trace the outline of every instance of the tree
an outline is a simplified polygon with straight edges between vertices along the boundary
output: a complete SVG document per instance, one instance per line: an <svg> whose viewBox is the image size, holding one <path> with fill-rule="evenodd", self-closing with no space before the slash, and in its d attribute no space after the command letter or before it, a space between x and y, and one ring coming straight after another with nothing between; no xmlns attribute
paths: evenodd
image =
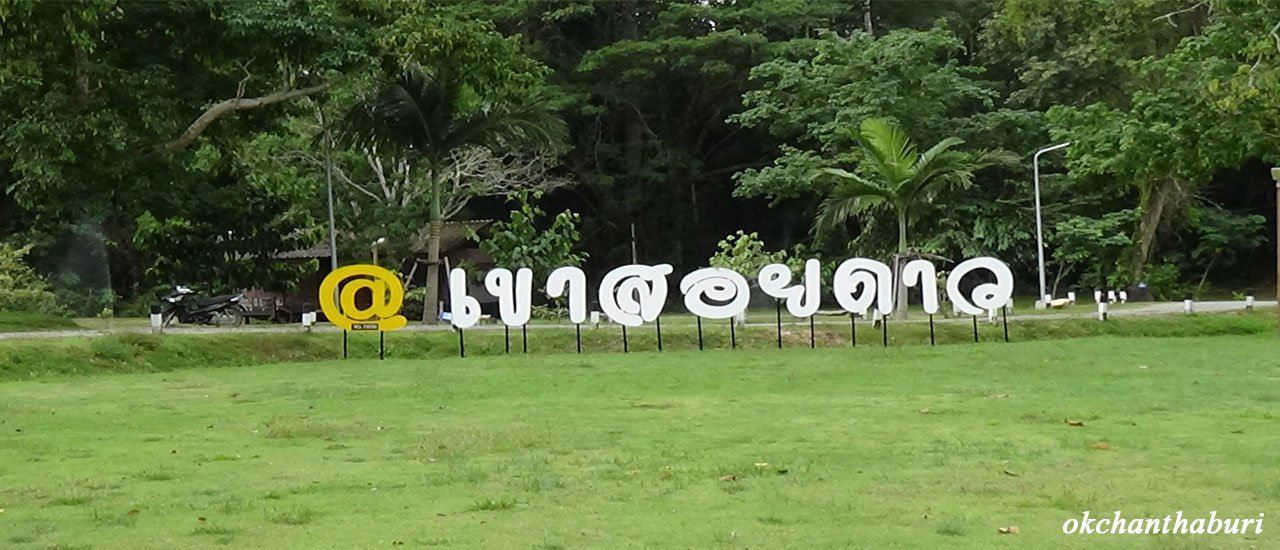
<svg viewBox="0 0 1280 550"><path fill-rule="evenodd" d="M554 269L564 266L579 266L587 255L575 250L582 238L578 229L580 218L576 213L566 210L556 215L549 226L540 223L545 214L543 210L531 202L529 193L521 192L513 200L517 206L510 214L510 221L497 221L489 227L488 237L480 241L480 249L494 259L497 266L510 269L527 268L533 271L535 280L544 280ZM479 239L472 230L471 238ZM538 194L533 194L534 199L540 198Z"/></svg>
<svg viewBox="0 0 1280 550"><path fill-rule="evenodd" d="M896 216L898 232L897 263L901 263L908 250L908 225L913 209L922 203L931 203L940 190L949 187L970 188L976 170L995 165L1010 164L1016 161L1016 156L1000 150L971 153L954 150L963 140L953 137L945 138L921 154L903 130L883 119L868 119L862 122L859 133L848 131L862 148L864 175L838 168L824 167L819 173L834 176L839 180L821 205L814 226L815 235L820 239L825 233L874 208L883 206L892 209ZM900 283L897 298L897 317L906 318L907 296Z"/></svg>
<svg viewBox="0 0 1280 550"><path fill-rule="evenodd" d="M503 101L494 103L468 97L475 92L463 83L447 66L429 69L410 64L350 109L342 122L341 133L345 139L360 147L385 147L396 150L408 163L422 166L427 173L429 204L428 263L423 321L435 323L438 319L440 238L442 223L444 183L451 155L468 147L479 147L494 151L524 147L548 147L559 143L564 137L565 125L535 98L519 107Z"/></svg>

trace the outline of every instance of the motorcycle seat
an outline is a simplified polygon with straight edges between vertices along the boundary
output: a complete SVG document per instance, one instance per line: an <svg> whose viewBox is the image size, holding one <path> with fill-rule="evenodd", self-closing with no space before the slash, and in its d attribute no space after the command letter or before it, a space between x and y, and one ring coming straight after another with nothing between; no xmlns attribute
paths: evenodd
<svg viewBox="0 0 1280 550"><path fill-rule="evenodd" d="M239 294L225 294L197 301L197 305L201 307L228 302L239 296Z"/></svg>

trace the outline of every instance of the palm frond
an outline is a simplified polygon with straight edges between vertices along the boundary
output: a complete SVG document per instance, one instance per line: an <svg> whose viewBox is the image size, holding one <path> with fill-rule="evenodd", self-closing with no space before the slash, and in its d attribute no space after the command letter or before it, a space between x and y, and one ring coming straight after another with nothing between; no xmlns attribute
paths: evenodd
<svg viewBox="0 0 1280 550"><path fill-rule="evenodd" d="M830 194L819 206L812 231L818 240L822 240L828 232L844 226L851 219L860 215L869 209L883 204L896 202L896 198L893 192L847 171L834 168L824 168L818 172L839 177L839 181Z"/></svg>
<svg viewBox="0 0 1280 550"><path fill-rule="evenodd" d="M915 146L902 129L885 119L873 118L862 122L857 138L859 143L867 153L866 160L875 170L883 175L891 187L896 187L910 178L910 173L918 154Z"/></svg>

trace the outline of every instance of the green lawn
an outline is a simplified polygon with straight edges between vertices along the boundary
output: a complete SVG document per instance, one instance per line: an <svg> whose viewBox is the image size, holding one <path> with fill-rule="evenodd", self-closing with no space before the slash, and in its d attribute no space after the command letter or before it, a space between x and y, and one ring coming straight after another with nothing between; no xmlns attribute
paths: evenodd
<svg viewBox="0 0 1280 550"><path fill-rule="evenodd" d="M1246 518L1280 516L1280 392L1274 335L1203 338L1095 338L1009 344L645 353L513 355L423 360L358 360L89 376L58 376L0 383L0 548L356 548L441 546L471 548L1097 548L1280 548L1280 524L1256 536L1064 536L1060 525L1083 512L1159 517L1176 512ZM1017 525L1017 536L996 532Z"/></svg>

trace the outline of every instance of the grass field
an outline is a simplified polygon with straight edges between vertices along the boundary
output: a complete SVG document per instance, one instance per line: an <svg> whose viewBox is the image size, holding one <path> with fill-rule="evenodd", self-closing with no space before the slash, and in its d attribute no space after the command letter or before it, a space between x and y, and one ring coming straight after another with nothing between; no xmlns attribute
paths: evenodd
<svg viewBox="0 0 1280 550"><path fill-rule="evenodd" d="M0 383L0 548L363 548L396 547L533 548L1280 548L1280 525L1249 536L1064 536L1061 523L1082 513L1161 517L1176 512L1234 517L1280 516L1280 385L1274 335L1204 338L1094 338L1008 344L606 354L545 354L409 360L285 363L242 368L189 368L171 372L52 377ZM997 533L1017 525L1020 535Z"/></svg>

